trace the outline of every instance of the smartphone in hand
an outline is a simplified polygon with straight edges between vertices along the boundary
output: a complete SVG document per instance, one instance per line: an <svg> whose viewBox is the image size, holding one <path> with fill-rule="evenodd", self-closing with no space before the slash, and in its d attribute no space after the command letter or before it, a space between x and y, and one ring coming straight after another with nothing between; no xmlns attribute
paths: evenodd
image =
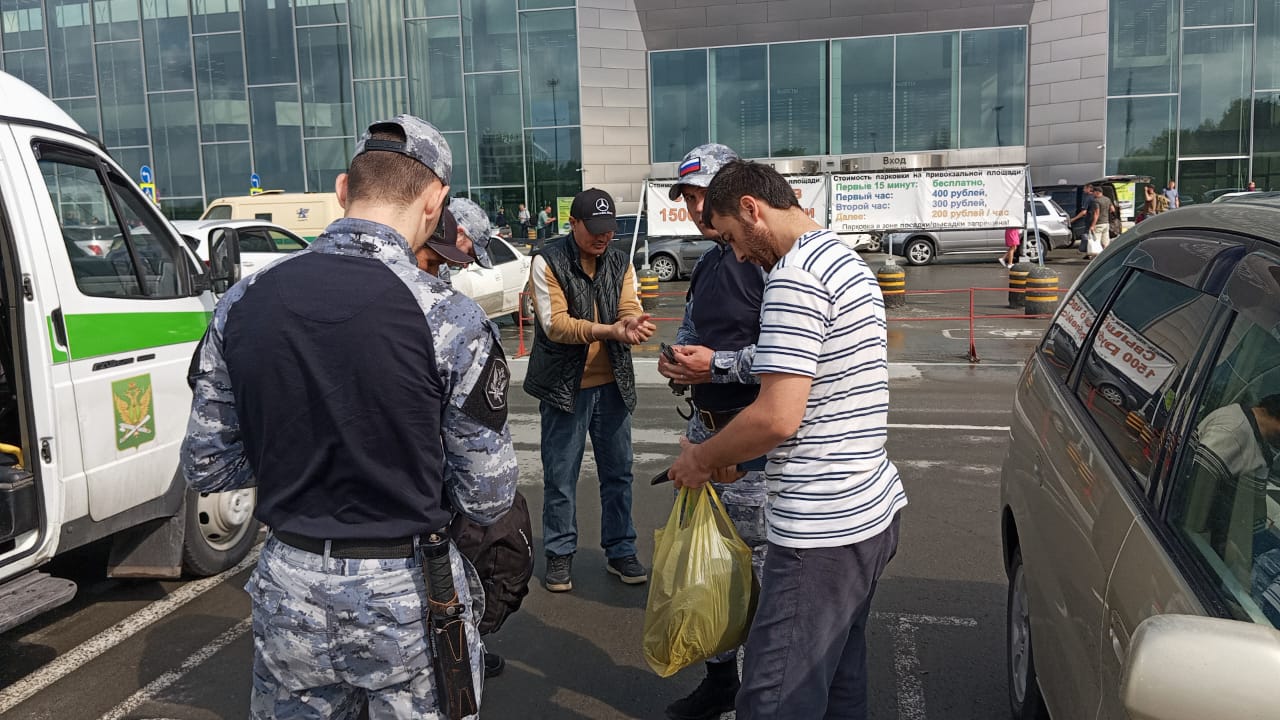
<svg viewBox="0 0 1280 720"><path fill-rule="evenodd" d="M669 363L676 364L680 364L677 359L671 346L664 342L660 342L660 351Z"/></svg>

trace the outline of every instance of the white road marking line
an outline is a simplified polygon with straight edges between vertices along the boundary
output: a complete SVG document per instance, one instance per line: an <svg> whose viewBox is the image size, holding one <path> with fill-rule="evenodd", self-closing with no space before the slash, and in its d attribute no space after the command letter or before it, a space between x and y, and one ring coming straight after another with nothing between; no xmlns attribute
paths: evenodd
<svg viewBox="0 0 1280 720"><path fill-rule="evenodd" d="M0 715L70 674L107 651L191 601L256 563L261 548L260 544L253 548L247 557L235 566L217 575L185 584L163 599L152 603L58 657L53 661L0 691Z"/></svg>
<svg viewBox="0 0 1280 720"><path fill-rule="evenodd" d="M102 716L100 720L119 720L180 680L191 671L250 630L252 626L252 618L245 618L224 632L204 647L184 660L177 669L168 671L137 691L124 701Z"/></svg>
<svg viewBox="0 0 1280 720"><path fill-rule="evenodd" d="M1009 432L1010 426L953 425L947 424L923 424L901 423L889 423L887 427L891 429L948 430L979 432Z"/></svg>
<svg viewBox="0 0 1280 720"><path fill-rule="evenodd" d="M894 666L897 682L898 716L900 720L927 720L923 683L920 676L920 664L916 642L916 633L921 625L937 625L955 627L977 627L977 622L974 618L895 613L874 613L872 618L888 623L894 642Z"/></svg>

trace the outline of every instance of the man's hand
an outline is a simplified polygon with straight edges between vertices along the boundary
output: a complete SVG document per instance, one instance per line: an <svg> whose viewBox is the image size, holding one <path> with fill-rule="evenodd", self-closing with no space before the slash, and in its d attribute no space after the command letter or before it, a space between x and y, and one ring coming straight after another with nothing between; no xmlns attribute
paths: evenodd
<svg viewBox="0 0 1280 720"><path fill-rule="evenodd" d="M746 472L738 470L736 466L729 466L714 470L712 477L712 482L721 485L733 483L745 476Z"/></svg>
<svg viewBox="0 0 1280 720"><path fill-rule="evenodd" d="M714 351L708 347L697 345L679 345L671 347L684 374L679 377L673 378L685 384L695 384L710 383L712 379L711 367L714 356Z"/></svg>
<svg viewBox="0 0 1280 720"><path fill-rule="evenodd" d="M670 379L679 382L684 382L679 378L683 370L680 365L669 362L664 355L659 354L658 363L658 369L660 374Z"/></svg>
<svg viewBox="0 0 1280 720"><path fill-rule="evenodd" d="M615 341L631 345L636 345L647 341L656 331L656 327L650 320L651 315L645 314L637 317L625 318L616 322L611 327L610 337Z"/></svg>
<svg viewBox="0 0 1280 720"><path fill-rule="evenodd" d="M698 457L698 446L690 442L687 437L681 437L680 442L682 452L668 471L668 476L676 488L686 487L695 488L703 486L710 480L714 469L703 465Z"/></svg>

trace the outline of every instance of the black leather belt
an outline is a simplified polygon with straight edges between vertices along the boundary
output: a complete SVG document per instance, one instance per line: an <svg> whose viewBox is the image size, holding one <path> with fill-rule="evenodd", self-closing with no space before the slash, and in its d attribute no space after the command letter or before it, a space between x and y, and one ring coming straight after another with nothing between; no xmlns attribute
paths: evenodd
<svg viewBox="0 0 1280 720"><path fill-rule="evenodd" d="M329 557L341 559L393 559L410 558L414 556L414 545L413 538L384 539L363 539L331 540L317 539L282 531L273 531L273 535L282 542L294 548L320 555L324 555L326 542L329 542Z"/></svg>
<svg viewBox="0 0 1280 720"><path fill-rule="evenodd" d="M695 408L701 421L706 428L713 432L717 432L724 428L743 408L725 411L712 411Z"/></svg>

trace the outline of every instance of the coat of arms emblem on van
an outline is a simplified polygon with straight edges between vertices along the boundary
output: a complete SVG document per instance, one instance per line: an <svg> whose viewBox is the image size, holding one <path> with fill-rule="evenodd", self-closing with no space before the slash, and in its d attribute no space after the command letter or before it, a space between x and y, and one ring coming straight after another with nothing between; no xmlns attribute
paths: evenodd
<svg viewBox="0 0 1280 720"><path fill-rule="evenodd" d="M116 430L116 445L119 450L124 450L142 445L155 439L155 420L153 410L153 397L150 374L146 374L112 382L112 390Z"/></svg>

